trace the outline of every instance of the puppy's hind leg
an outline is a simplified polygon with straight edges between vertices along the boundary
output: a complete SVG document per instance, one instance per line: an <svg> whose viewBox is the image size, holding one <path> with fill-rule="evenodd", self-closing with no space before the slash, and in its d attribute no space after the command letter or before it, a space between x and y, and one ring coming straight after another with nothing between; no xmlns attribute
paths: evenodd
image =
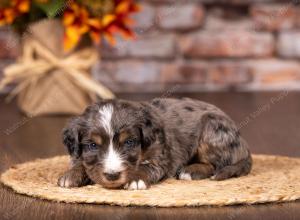
<svg viewBox="0 0 300 220"><path fill-rule="evenodd" d="M232 120L226 116L221 114L213 113L208 113L203 116L202 121L201 137L200 141L201 143L198 149L199 155L200 160L204 160L211 164L215 167L215 171L214 176L210 179L218 180L222 180L227 179L232 177L236 177L246 175L250 172L252 164L251 154L249 152L247 144L241 136L236 126Z"/></svg>
<svg viewBox="0 0 300 220"><path fill-rule="evenodd" d="M250 172L252 164L252 159L249 153L249 156L245 159L243 159L236 163L232 165L226 166L219 170L210 178L213 180L224 180L233 177L237 177L246 175Z"/></svg>
<svg viewBox="0 0 300 220"><path fill-rule="evenodd" d="M211 177L214 173L214 168L213 166L209 164L196 163L187 166L181 170L178 176L179 179L186 180L196 180L203 179Z"/></svg>

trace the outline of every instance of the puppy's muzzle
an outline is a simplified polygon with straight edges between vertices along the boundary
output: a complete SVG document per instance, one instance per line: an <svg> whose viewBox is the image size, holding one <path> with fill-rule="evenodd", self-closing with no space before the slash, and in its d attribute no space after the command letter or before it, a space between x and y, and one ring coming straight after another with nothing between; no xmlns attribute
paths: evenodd
<svg viewBox="0 0 300 220"><path fill-rule="evenodd" d="M121 172L111 172L107 173L103 173L105 174L103 175L106 179L108 181L115 181L119 180L121 176Z"/></svg>

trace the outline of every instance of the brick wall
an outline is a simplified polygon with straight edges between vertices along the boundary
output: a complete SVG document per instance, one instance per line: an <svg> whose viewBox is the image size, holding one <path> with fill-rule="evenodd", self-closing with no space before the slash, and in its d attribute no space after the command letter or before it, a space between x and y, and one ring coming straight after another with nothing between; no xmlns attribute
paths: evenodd
<svg viewBox="0 0 300 220"><path fill-rule="evenodd" d="M133 41L120 40L114 48L104 44L101 49L102 59L93 69L93 73L96 79L102 82L115 91L128 91L132 92L145 91L159 91L176 87L177 91L250 90L300 89L300 6L297 5L300 1L268 0L142 0L143 11L135 16L137 40ZM9 45L13 36L8 30L1 30L0 35L0 68L11 62L18 53L18 44Z"/></svg>

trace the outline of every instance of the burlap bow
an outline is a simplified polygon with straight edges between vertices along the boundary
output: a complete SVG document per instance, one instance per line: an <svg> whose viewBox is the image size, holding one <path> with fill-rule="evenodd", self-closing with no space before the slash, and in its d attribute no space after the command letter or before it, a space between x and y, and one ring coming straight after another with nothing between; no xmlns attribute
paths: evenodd
<svg viewBox="0 0 300 220"><path fill-rule="evenodd" d="M8 97L9 100L19 93L24 89L37 81L41 77L53 70L58 69L67 75L69 79L81 89L86 91L91 96L95 94L105 99L110 98L114 98L114 94L104 86L92 80L87 71L98 59L98 52L93 48L87 48L73 53L65 58L57 57L47 48L39 43L38 41L31 38L26 41L23 48L23 54L18 62L4 69L4 77L0 83L0 90L4 88L7 84L14 83L19 83L13 90Z"/></svg>

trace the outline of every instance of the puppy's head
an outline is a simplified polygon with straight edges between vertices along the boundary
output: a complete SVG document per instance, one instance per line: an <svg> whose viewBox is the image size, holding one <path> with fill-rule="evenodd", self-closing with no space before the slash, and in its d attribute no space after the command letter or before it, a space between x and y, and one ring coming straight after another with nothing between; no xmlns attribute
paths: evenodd
<svg viewBox="0 0 300 220"><path fill-rule="evenodd" d="M147 105L139 103L117 100L111 101L103 101L88 107L82 115L71 120L68 126L64 129L63 136L64 144L66 145L70 155L74 158L82 160L88 175L92 181L108 188L119 188L128 182L129 173L137 168L143 160L143 155L150 145L156 140L157 134L161 127L151 109Z"/></svg>

